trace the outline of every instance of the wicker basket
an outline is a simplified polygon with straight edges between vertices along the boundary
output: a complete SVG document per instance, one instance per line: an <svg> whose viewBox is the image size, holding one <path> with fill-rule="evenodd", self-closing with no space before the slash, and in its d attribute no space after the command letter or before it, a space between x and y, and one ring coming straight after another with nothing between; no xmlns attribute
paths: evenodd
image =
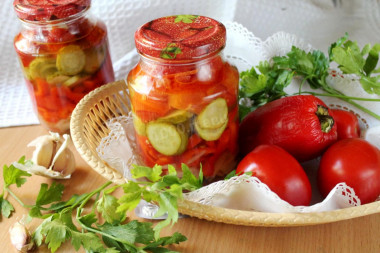
<svg viewBox="0 0 380 253"><path fill-rule="evenodd" d="M119 184L127 182L120 173L109 166L98 156L96 149L102 138L108 135L109 131L105 123L112 118L123 115L127 115L130 109L127 88L124 81L117 81L103 86L93 91L83 98L74 110L71 120L71 133L74 144L80 154L87 163L97 172L107 179ZM179 203L179 211L184 214L208 220L227 223L231 224L253 226L296 226L326 223L349 219L376 213L380 213L380 201L356 207L342 209L333 211L316 213L271 213L247 211L236 210L204 205L189 201L184 200Z"/></svg>

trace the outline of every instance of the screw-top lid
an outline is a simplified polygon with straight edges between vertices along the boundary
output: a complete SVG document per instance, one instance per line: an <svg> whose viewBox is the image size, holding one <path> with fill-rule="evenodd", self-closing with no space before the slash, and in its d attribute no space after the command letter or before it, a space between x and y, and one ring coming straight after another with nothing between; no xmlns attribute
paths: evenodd
<svg viewBox="0 0 380 253"><path fill-rule="evenodd" d="M135 32L135 41L136 47L140 54L156 58L171 60L189 60L203 58L220 51L225 46L226 38L226 30L223 24L215 20L205 16L185 15L163 17L144 24Z"/></svg>
<svg viewBox="0 0 380 253"><path fill-rule="evenodd" d="M68 17L76 14L89 7L91 3L91 0L14 0L14 8L18 17L23 20L36 21L48 21L60 19Z"/></svg>

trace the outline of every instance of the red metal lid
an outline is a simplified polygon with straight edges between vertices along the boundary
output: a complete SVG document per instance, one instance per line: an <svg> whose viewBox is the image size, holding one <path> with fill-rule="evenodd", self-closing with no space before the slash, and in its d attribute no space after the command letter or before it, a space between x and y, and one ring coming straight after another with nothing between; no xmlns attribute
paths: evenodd
<svg viewBox="0 0 380 253"><path fill-rule="evenodd" d="M154 20L145 24L138 29L135 34L135 43L137 49L141 54L156 58L172 60L187 60L203 58L216 52L224 48L226 40L226 30L223 24L213 19L204 16L186 15L178 15L164 17Z"/></svg>
<svg viewBox="0 0 380 253"><path fill-rule="evenodd" d="M13 4L17 15L20 19L32 21L47 21L61 19L76 14L89 7L91 3L91 0L14 0Z"/></svg>

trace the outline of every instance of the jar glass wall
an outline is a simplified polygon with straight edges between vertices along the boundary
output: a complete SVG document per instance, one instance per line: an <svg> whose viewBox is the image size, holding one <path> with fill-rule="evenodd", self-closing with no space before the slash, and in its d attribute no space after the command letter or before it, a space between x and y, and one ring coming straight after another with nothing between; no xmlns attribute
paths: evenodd
<svg viewBox="0 0 380 253"><path fill-rule="evenodd" d="M22 24L20 33L15 37L14 45L19 58L27 86L36 112L41 123L46 126L48 130L63 133L69 130L70 115L78 102L90 91L104 84L114 81L114 74L108 46L107 31L105 24L91 15L88 5L85 9L71 15L60 18L42 18L38 20L20 19Z"/></svg>
<svg viewBox="0 0 380 253"><path fill-rule="evenodd" d="M151 54L144 54L144 50L140 50L141 58L136 67L130 71L127 81L131 101L134 126L138 152L142 160L147 166L172 164L179 170L183 162L194 170L199 170L201 164L206 179L225 175L233 169L236 164L238 128L238 89L239 75L237 69L222 58L223 43L211 52L196 59L191 53L183 59L179 57L172 59L168 57L151 57ZM186 54L185 48L177 51Z"/></svg>

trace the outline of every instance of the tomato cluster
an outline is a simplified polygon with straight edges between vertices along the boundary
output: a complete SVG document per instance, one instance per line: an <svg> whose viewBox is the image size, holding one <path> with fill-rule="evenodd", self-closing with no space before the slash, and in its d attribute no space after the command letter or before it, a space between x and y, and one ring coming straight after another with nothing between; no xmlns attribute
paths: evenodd
<svg viewBox="0 0 380 253"><path fill-rule="evenodd" d="M339 183L344 182L353 189L363 204L375 201L380 195L380 150L366 141L360 138L360 129L357 117L352 112L335 109L330 109L319 99L313 96L304 96L300 95L280 99L265 105L247 115L240 125L240 143L244 157L237 167L237 175L248 171L267 184L269 188L283 199L294 205L309 205L311 198L310 183L299 162L321 157L319 165L318 178L319 190L324 197Z"/></svg>

